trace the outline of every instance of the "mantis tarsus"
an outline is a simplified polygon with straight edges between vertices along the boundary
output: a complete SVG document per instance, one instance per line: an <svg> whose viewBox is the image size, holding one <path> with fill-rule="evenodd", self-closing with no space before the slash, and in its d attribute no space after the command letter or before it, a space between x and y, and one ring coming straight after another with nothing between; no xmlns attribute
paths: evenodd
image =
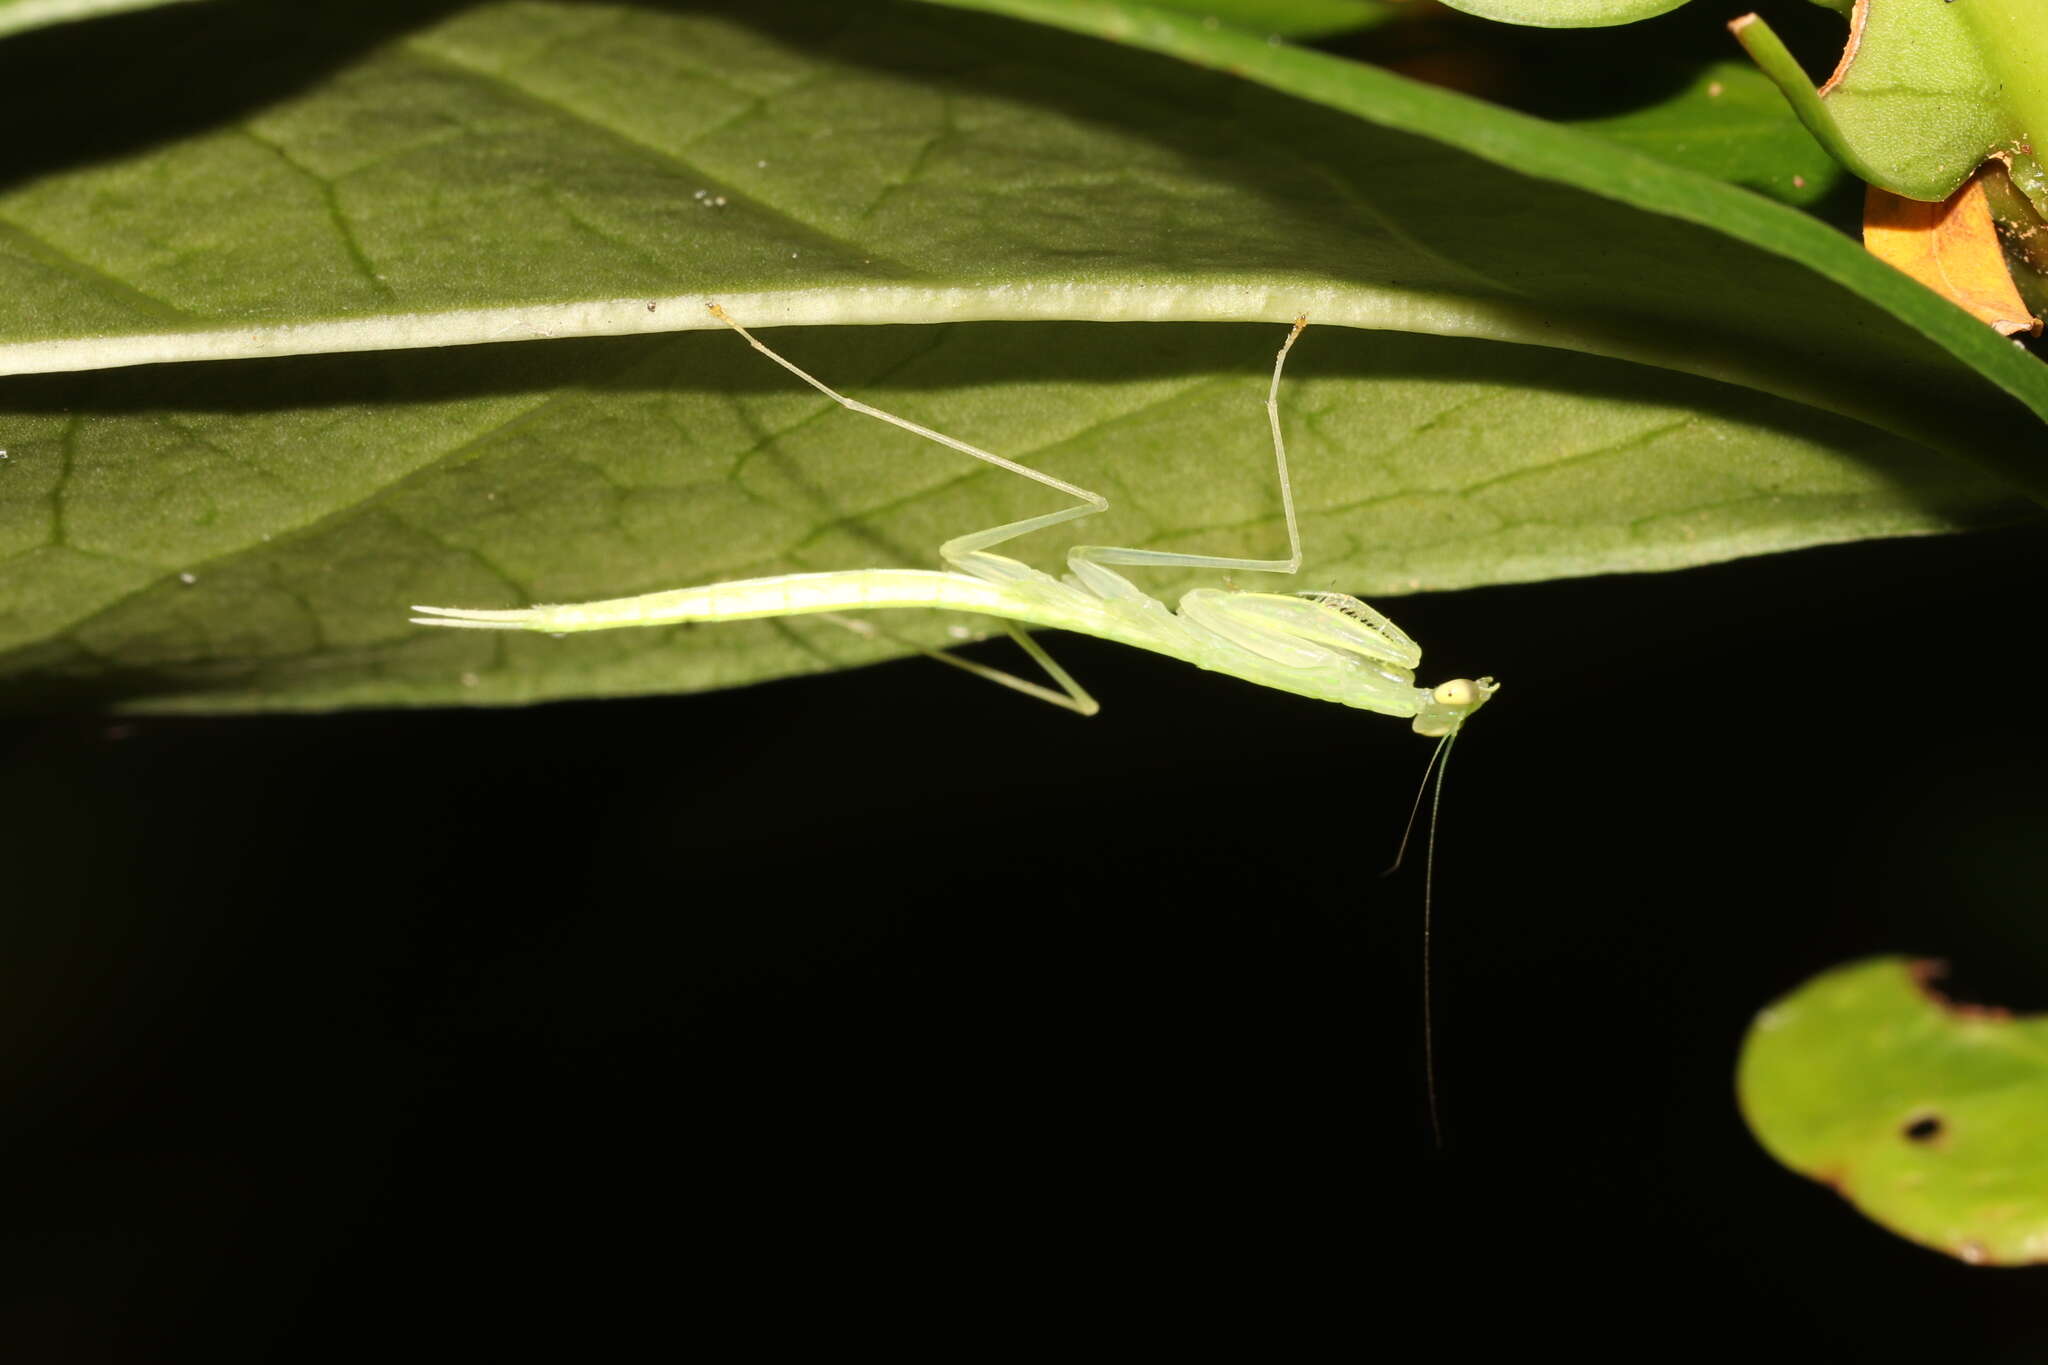
<svg viewBox="0 0 2048 1365"><path fill-rule="evenodd" d="M1416 733L1448 739L1497 689L1492 678L1457 679L1426 689L1413 681L1421 650L1384 614L1355 597L1324 591L1282 594L1199 588L1182 595L1177 614L1108 566L1188 567L1274 573L1298 573L1303 557L1278 409L1279 384L1288 353L1308 321L1298 317L1275 359L1266 405L1290 550L1287 559L1270 560L1187 554L1124 547L1078 546L1068 551L1068 575L1059 579L989 550L1016 537L1107 510L1106 497L840 394L760 342L714 302L708 310L757 350L844 408L871 416L1077 498L1078 505L951 539L938 551L949 570L875 569L781 575L585 603L500 610L415 606L417 625L554 633L892 608L940 608L997 617L1062 690L1058 693L975 664L971 670L1086 715L1098 704L1015 623L1081 632L1156 652L1261 685L1390 715L1412 717Z"/></svg>

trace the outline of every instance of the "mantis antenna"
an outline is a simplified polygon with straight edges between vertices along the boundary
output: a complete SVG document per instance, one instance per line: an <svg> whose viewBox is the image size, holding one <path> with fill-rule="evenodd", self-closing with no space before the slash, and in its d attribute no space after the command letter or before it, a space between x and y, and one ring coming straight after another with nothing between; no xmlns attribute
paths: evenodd
<svg viewBox="0 0 2048 1365"><path fill-rule="evenodd" d="M1057 692L939 651L923 651L953 665L1088 716L1100 707L1019 625L1032 625L1080 632L1144 649L1274 689L1411 720L1414 732L1444 741L1442 754L1466 720L1498 690L1493 678L1455 679L1429 689L1414 682L1422 651L1384 614L1355 597L1333 592L1268 593L1202 587L1183 594L1175 612L1110 567L1182 567L1283 574L1298 573L1304 557L1277 402L1286 357L1308 323L1298 316L1276 355L1265 404L1290 551L1285 559L1258 559L1086 545L1068 550L1066 576L1057 578L990 550L1018 537L1107 510L1102 495L839 393L757 339L714 301L708 311L760 353L841 407L895 426L1074 498L1075 505L953 538L938 547L945 570L886 568L778 575L583 603L491 609L415 606L414 624L449 628L567 632L911 608L947 609L996 617L1061 691ZM1431 1123L1435 1127L1434 1078L1430 1086ZM1428 858L1433 866L1434 820Z"/></svg>

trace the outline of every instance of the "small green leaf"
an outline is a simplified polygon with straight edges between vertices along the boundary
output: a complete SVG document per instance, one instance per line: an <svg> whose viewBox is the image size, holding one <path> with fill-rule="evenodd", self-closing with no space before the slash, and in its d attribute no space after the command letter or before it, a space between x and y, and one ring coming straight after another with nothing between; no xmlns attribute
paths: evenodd
<svg viewBox="0 0 2048 1365"><path fill-rule="evenodd" d="M1765 22L1753 14L1736 21L1735 33L1762 68L1774 79L1813 134L1860 177L1896 194L1928 202L1946 199L1986 160L2003 159L2020 189L2048 213L2048 180L2033 144L2048 125L2048 27L2039 0L1971 0L1967 3L1919 3L1914 0L1871 0L1856 11L1843 65L1819 91Z"/></svg>
<svg viewBox="0 0 2048 1365"><path fill-rule="evenodd" d="M1598 27L1631 23L1657 16L1678 8L1687 0L1442 0L1448 7L1492 20L1528 26L1558 28Z"/></svg>
<svg viewBox="0 0 2048 1365"><path fill-rule="evenodd" d="M1784 1165L1833 1187L1872 1219L1902 1236L1974 1264L2006 1265L2048 1261L2048 1015L2017 1018L1996 1010L1956 1005L1931 990L1932 964L1879 957L1824 973L1759 1014L1745 1042L1737 1078L1742 1110L1757 1139Z"/></svg>

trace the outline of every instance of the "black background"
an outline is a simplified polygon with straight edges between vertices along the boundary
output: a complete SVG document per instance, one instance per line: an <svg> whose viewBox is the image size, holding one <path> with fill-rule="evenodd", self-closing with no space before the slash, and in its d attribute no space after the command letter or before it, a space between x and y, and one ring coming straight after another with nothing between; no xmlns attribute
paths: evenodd
<svg viewBox="0 0 2048 1365"><path fill-rule="evenodd" d="M953 1350L1114 1339L1166 1350L1243 1339L1264 1355L1297 1338L1511 1350L1562 1337L1599 1356L1688 1344L1877 1359L2038 1360L2043 1270L1973 1270L1897 1240L1761 1154L1739 1124L1729 1077L1747 1018L1818 969L1877 950L1947 955L1966 996L2044 1006L2038 531L2010 532L1831 548L1675 574L1493 589L1389 603L1428 649L1427 676L1495 671L1506 686L1456 751L1440 842L1435 979L1445 1149L1427 1137L1419 1032L1419 868L1379 879L1429 747L1397 721L1277 695L1086 639L1051 637L1106 710L1082 720L921 661L719 695L502 711L241 719L13 720L0 731L11 899L4 1024L15 1327L23 1359L349 1359L405 1342L470 1355L534 1345L601 1354L717 1339L938 1342Z"/></svg>

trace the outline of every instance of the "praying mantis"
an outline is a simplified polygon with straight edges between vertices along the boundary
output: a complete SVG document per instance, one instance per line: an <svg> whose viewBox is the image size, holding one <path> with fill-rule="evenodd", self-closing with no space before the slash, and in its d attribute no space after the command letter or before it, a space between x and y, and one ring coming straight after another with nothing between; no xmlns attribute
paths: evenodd
<svg viewBox="0 0 2048 1365"><path fill-rule="evenodd" d="M1100 707L1018 624L1075 631L1134 646L1275 689L1412 720L1415 732L1447 742L1498 689L1493 678L1456 679L1428 688L1414 683L1421 649L1383 613L1354 597L1325 590L1288 594L1205 588L1183 594L1177 612L1142 591L1111 566L1189 568L1283 574L1298 573L1304 558L1279 414L1278 391L1287 356L1308 322L1298 316L1276 356L1265 403L1290 551L1287 559L1269 560L1086 545L1068 551L1068 575L1057 578L990 550L1018 537L1108 510L1107 497L841 394L762 343L714 301L707 309L755 349L837 404L1027 478L1075 499L1076 505L953 538L938 549L945 571L887 568L789 574L582 603L493 610L415 605L414 624L452 628L568 632L885 609L934 608L994 616L1060 689L1059 693L990 668L937 653L942 660L1082 714L1093 715Z"/></svg>
<svg viewBox="0 0 2048 1365"><path fill-rule="evenodd" d="M1058 692L941 651L925 651L939 660L1087 716L1100 706L1018 623L1072 630L1141 648L1275 689L1411 720L1414 732L1440 741L1433 759L1439 800L1448 748L1467 719L1498 691L1494 678L1454 679L1431 688L1414 683L1421 650L1398 625L1359 598L1328 591L1277 594L1233 589L1195 589L1183 595L1176 613L1110 567L1181 567L1282 574L1299 573L1304 557L1277 400L1288 355L1308 323L1298 316L1276 354L1265 404L1289 546L1287 559L1270 560L1083 545L1068 551L1068 574L1061 580L990 550L1029 533L1107 511L1107 497L839 393L760 341L714 301L708 311L756 350L835 403L1074 497L1076 505L950 539L938 549L947 570L875 569L790 574L583 603L496 610L415 606L415 625L553 633L816 614L861 611L910 608L948 609L996 617L1032 660L1061 687ZM1426 860L1423 920L1423 1038L1430 1124L1439 1141L1428 964L1434 855L1434 819Z"/></svg>

